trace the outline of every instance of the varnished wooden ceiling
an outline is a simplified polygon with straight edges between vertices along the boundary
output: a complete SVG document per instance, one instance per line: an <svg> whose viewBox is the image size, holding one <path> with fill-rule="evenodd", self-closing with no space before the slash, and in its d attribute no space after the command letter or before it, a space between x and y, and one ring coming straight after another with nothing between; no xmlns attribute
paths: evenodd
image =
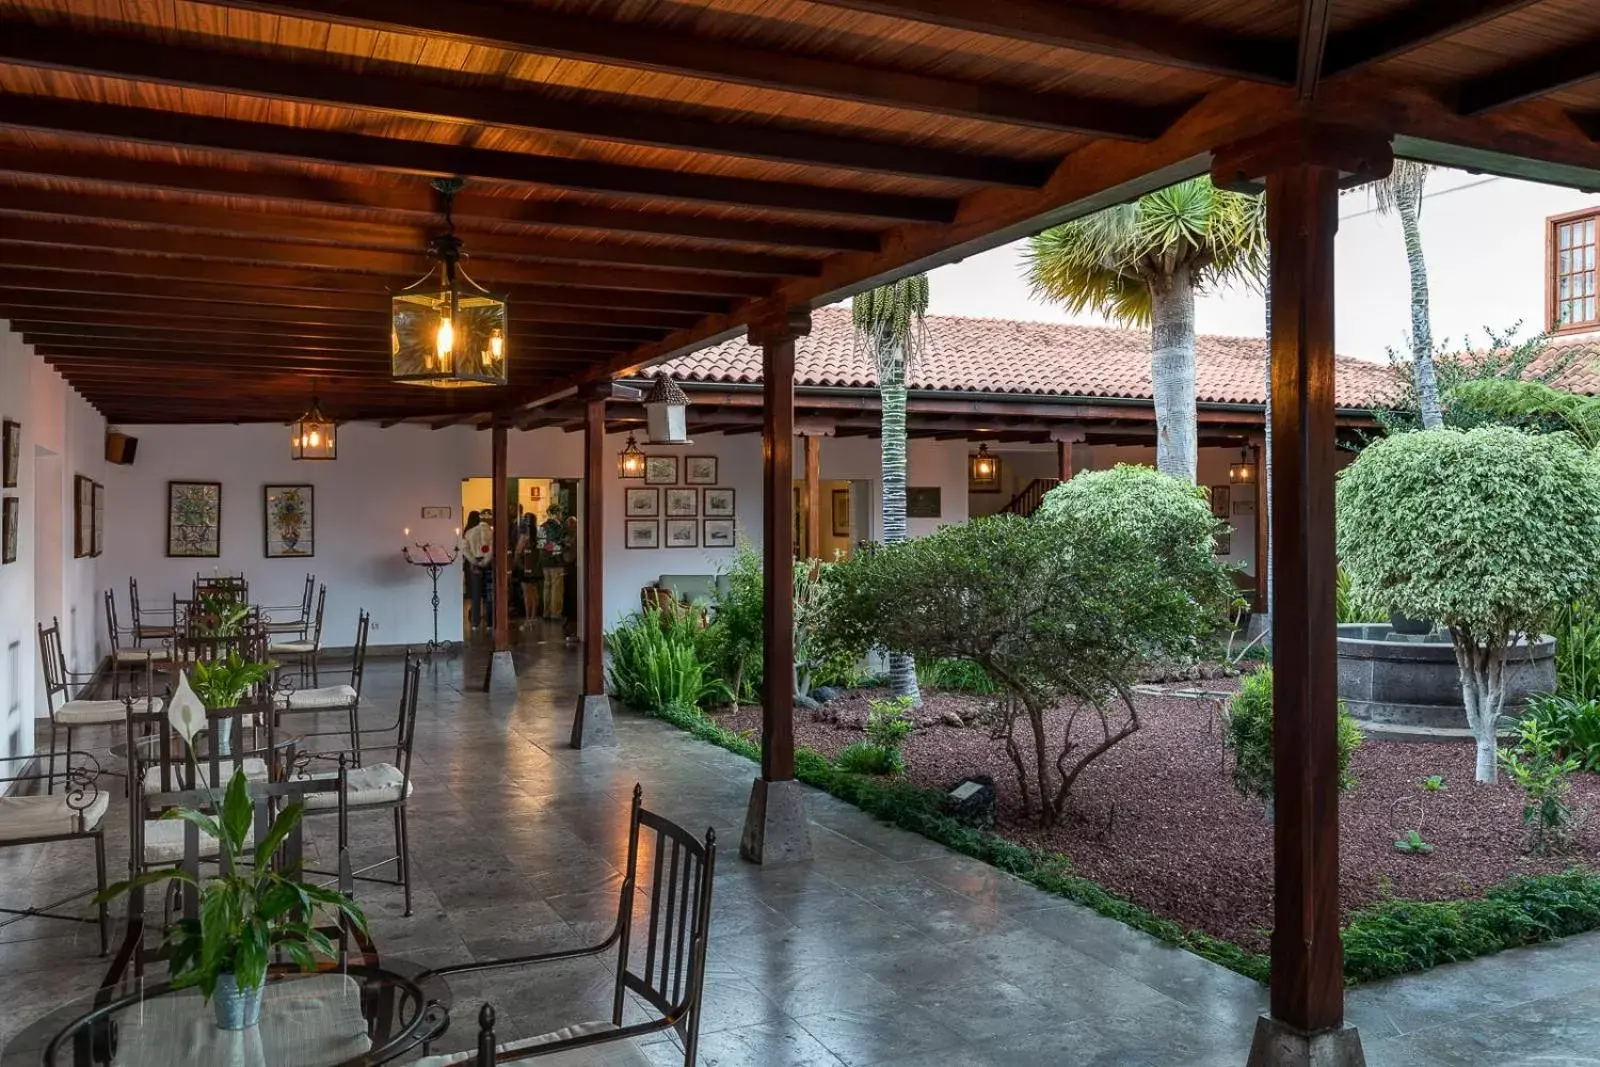
<svg viewBox="0 0 1600 1067"><path fill-rule="evenodd" d="M1600 7L1591 0L824 0L537 0L461 3L408 0L0 0L0 314L113 422L289 420L307 405L314 379L327 411L340 419L452 421L491 411L533 424L536 404L589 377L613 375L739 332L753 317L789 305L819 306L885 278L938 264L1206 169L1210 149L1300 114L1391 132L1404 155L1600 188ZM429 178L453 173L471 180L455 211L474 277L512 296L511 387L444 392L389 383L385 294L427 270L423 247L440 224Z"/></svg>

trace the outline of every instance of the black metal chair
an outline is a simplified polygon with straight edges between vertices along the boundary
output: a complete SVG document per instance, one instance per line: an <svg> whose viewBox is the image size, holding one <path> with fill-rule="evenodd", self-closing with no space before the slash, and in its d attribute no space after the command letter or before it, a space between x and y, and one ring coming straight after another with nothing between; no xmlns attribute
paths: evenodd
<svg viewBox="0 0 1600 1067"><path fill-rule="evenodd" d="M349 682L326 687L298 690L282 685L274 695L274 706L281 722L284 715L309 713L326 714L344 713L347 718L352 765L361 766L361 731L359 725L359 707L364 679L364 670L371 616L364 609L359 616ZM330 736L336 733L343 734L343 730L313 730L299 732L302 737ZM269 623L266 630L270 634L272 629Z"/></svg>
<svg viewBox="0 0 1600 1067"><path fill-rule="evenodd" d="M62 795L21 795L20 790L31 787L33 783L55 777L51 774L25 773L0 776L0 809L0 849L74 840L92 840L96 864L96 891L104 891L107 885L103 824L110 796L98 787L99 763L90 753L67 750ZM59 910L91 892L86 890L43 905L23 907L0 906L0 928L31 917L99 924L100 952L103 956L109 949L109 921L107 904L99 902L96 917L63 913ZM0 764L15 762L25 765L31 756L0 757Z"/></svg>
<svg viewBox="0 0 1600 1067"><path fill-rule="evenodd" d="M249 583L243 575L228 575L216 574L209 576L197 573L192 589L194 599L198 600L204 597L226 597L242 603L249 602Z"/></svg>
<svg viewBox="0 0 1600 1067"><path fill-rule="evenodd" d="M135 647L147 641L168 641L175 635L175 622L148 621L147 616L167 614L161 608L146 612L142 607L136 579L129 577L129 600L131 628Z"/></svg>
<svg viewBox="0 0 1600 1067"><path fill-rule="evenodd" d="M59 620L54 618L49 629L39 625L38 630L47 709L50 721L50 771L48 775L47 792L53 792L58 733L65 732L65 749L73 750L73 731L95 726L121 726L126 706L123 699L87 699L82 695L92 681L93 672L73 672L68 669L61 641ZM159 711L163 705L160 699L149 695L138 698L151 710ZM79 691L74 697L73 688Z"/></svg>
<svg viewBox="0 0 1600 1067"><path fill-rule="evenodd" d="M283 659L297 660L300 668L300 677L302 684L309 678L312 687L319 686L318 662L320 651L327 587L323 585L319 591L310 629L302 639L290 641L270 640L267 649L268 654Z"/></svg>
<svg viewBox="0 0 1600 1067"><path fill-rule="evenodd" d="M155 654L154 650L134 644L124 645L124 640L133 641L135 632L132 627L125 628L121 626L116 606L114 589L108 588L104 591L103 598L109 650L108 664L112 685L112 698L119 697L124 669L141 667L149 663Z"/></svg>
<svg viewBox="0 0 1600 1067"><path fill-rule="evenodd" d="M708 829L702 842L676 824L642 807L642 788L636 785L632 802L627 866L621 891L616 925L604 941L592 947L438 968L426 974L444 976L585 957L617 949L617 967L611 1019L577 1023L546 1034L496 1046L493 1034L494 1010L487 1004L481 1014L478 1050L431 1056L419 1061L414 1067L447 1067L452 1064L485 1067L631 1039L675 1028L684 1046L686 1067L693 1067L696 1060L715 863L715 831ZM655 842L642 969L634 969L630 955L641 828L652 830ZM642 1022L623 1025L626 993L634 993L661 1013Z"/></svg>
<svg viewBox="0 0 1600 1067"><path fill-rule="evenodd" d="M268 616L267 629L270 634L278 636L294 635L303 640L311 625L315 591L315 575L309 572L306 576L300 604L295 606L269 606L264 609ZM283 617L271 618L275 615Z"/></svg>

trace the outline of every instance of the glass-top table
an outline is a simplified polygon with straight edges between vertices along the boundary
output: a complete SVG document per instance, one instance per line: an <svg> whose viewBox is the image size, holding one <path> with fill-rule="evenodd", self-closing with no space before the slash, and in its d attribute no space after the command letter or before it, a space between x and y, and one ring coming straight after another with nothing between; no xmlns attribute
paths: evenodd
<svg viewBox="0 0 1600 1067"><path fill-rule="evenodd" d="M448 1028L450 993L444 981L402 961L388 959L381 966L351 965L343 971L273 974L266 983L259 1025L244 1031L219 1031L212 1008L196 989L173 990L168 983L132 983L110 995L96 994L68 1003L29 1026L9 1042L0 1056L0 1067L362 1067L390 1063L436 1039Z"/></svg>

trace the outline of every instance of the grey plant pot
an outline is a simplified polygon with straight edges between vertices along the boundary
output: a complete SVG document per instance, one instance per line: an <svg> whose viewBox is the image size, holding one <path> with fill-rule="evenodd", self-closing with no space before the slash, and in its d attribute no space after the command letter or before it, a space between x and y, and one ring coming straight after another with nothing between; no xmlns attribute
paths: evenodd
<svg viewBox="0 0 1600 1067"><path fill-rule="evenodd" d="M1430 620L1413 619L1392 611L1389 614L1389 620L1392 631L1397 634L1413 636L1426 636L1432 632L1434 623Z"/></svg>
<svg viewBox="0 0 1600 1067"><path fill-rule="evenodd" d="M222 1030L236 1031L254 1028L259 1024L264 988L261 984L250 990L241 990L238 985L236 975L230 971L219 974L213 994L213 1004L217 1027Z"/></svg>

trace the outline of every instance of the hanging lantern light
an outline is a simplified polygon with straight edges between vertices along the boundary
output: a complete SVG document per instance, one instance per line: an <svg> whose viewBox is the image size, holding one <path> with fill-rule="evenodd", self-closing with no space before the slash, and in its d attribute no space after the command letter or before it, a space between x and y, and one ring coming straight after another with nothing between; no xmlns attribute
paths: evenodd
<svg viewBox="0 0 1600 1067"><path fill-rule="evenodd" d="M1234 484L1249 483L1254 483L1256 479L1256 469L1254 464L1249 461L1247 449L1242 449L1239 461L1229 467L1229 481Z"/></svg>
<svg viewBox="0 0 1600 1067"><path fill-rule="evenodd" d="M645 456L635 443L634 436L630 433L626 441L625 447L618 456L618 477L622 479L642 479L645 475Z"/></svg>
<svg viewBox="0 0 1600 1067"><path fill-rule="evenodd" d="M684 445L692 443L687 435L687 417L688 398L679 385L664 373L655 375L654 386L643 402L646 412L649 442L654 445Z"/></svg>
<svg viewBox="0 0 1600 1067"><path fill-rule="evenodd" d="M291 460L336 460L336 427L334 422L321 413L313 382L313 395L310 409L293 424L291 440Z"/></svg>
<svg viewBox="0 0 1600 1067"><path fill-rule="evenodd" d="M972 487L980 487L993 488L998 487L998 460L989 454L987 443L980 443L978 452L969 459L969 482Z"/></svg>
<svg viewBox="0 0 1600 1067"><path fill-rule="evenodd" d="M410 287L391 294L392 377L394 381L438 387L494 386L507 384L508 342L507 299L477 286L459 267L463 243L454 234L452 211L454 197L465 184L462 178L434 179L433 186L442 196L446 233L430 241L430 252L439 260L438 267Z"/></svg>

